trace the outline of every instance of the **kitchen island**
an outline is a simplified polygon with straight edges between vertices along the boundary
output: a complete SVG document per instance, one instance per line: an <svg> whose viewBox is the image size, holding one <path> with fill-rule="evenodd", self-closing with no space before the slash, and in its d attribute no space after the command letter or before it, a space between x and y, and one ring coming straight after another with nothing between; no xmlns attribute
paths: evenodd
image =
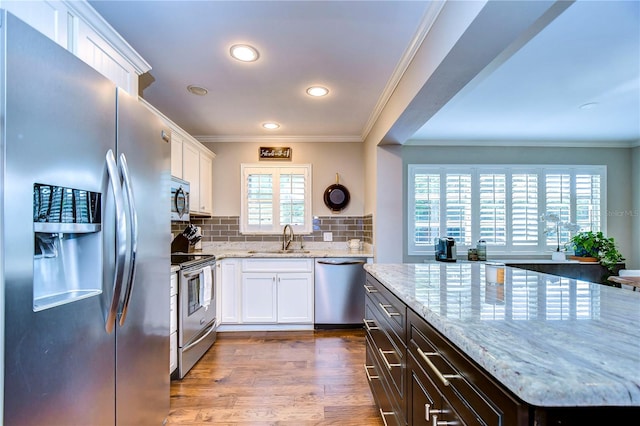
<svg viewBox="0 0 640 426"><path fill-rule="evenodd" d="M482 389L474 388L470 366L475 368L517 405L517 424L581 424L571 422L587 413L586 418L593 415L610 420L640 415L640 293L506 266L488 284L485 264L472 262L446 263L433 262L421 264L366 264L368 287L390 293L390 304L379 303L404 330L397 333L399 337L404 333L405 355L400 344L394 343L395 355L383 350L386 366L408 368L405 382L389 376L389 382L396 382L397 423L424 424L437 402L425 402L426 414L421 412L418 422L415 408L410 405L416 398L412 392L411 353L420 346L413 341L441 340L465 358L458 378L468 384L479 395L484 395ZM427 374L435 372L434 364L441 363L441 369L451 367L436 356L448 352L427 347L429 359L438 359L423 369ZM411 317L422 321L433 333L420 334L420 325L412 326ZM394 297L406 307L406 324L401 324L402 311L393 302ZM384 324L375 324L374 329L385 329ZM449 385L443 385L444 398ZM368 331L375 341L375 332Z"/></svg>

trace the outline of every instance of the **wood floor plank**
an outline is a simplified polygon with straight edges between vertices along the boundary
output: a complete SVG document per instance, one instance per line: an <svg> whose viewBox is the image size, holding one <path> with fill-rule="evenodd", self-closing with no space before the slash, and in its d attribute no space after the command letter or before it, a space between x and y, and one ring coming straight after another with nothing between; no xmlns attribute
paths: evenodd
<svg viewBox="0 0 640 426"><path fill-rule="evenodd" d="M171 409L167 424L174 425L264 426L268 425L289 426L337 425L346 426L378 426L383 425L369 388L363 369L365 358L364 334L362 330L321 330L293 332L235 332L219 333L217 342L182 380L173 380L171 386Z"/></svg>

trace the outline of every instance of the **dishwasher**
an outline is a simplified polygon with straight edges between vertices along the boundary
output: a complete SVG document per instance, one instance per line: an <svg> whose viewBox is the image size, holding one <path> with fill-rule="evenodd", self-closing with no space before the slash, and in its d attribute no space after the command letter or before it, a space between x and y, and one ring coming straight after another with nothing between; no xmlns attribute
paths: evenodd
<svg viewBox="0 0 640 426"><path fill-rule="evenodd" d="M339 328L363 327L365 293L364 286L366 278L363 266L366 262L366 258L318 258L315 262L314 284L315 288L314 328L318 329Z"/></svg>

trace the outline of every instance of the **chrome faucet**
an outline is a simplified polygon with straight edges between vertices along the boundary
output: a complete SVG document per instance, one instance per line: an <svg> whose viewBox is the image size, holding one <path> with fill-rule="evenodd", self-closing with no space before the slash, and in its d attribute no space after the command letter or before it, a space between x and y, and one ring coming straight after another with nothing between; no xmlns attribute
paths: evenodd
<svg viewBox="0 0 640 426"><path fill-rule="evenodd" d="M282 250L287 250L294 239L294 232L290 224L286 224L284 227L283 231L283 235ZM287 229L289 229L290 233L288 240L287 238Z"/></svg>

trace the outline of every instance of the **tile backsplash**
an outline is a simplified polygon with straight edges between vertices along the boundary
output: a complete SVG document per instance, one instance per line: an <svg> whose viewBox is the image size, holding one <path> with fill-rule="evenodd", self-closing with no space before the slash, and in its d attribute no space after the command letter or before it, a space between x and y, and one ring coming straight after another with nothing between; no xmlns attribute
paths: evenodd
<svg viewBox="0 0 640 426"><path fill-rule="evenodd" d="M306 242L323 242L323 232L332 232L334 242L345 242L350 239L357 238L366 243L372 244L373 228L373 222L372 215L364 216L314 216L313 221L313 234L303 235ZM239 216L215 216L210 218L191 218L191 224L202 228L203 242L257 242L280 241L282 235L245 235L239 233ZM190 222L172 222L171 232L175 234L181 232Z"/></svg>

